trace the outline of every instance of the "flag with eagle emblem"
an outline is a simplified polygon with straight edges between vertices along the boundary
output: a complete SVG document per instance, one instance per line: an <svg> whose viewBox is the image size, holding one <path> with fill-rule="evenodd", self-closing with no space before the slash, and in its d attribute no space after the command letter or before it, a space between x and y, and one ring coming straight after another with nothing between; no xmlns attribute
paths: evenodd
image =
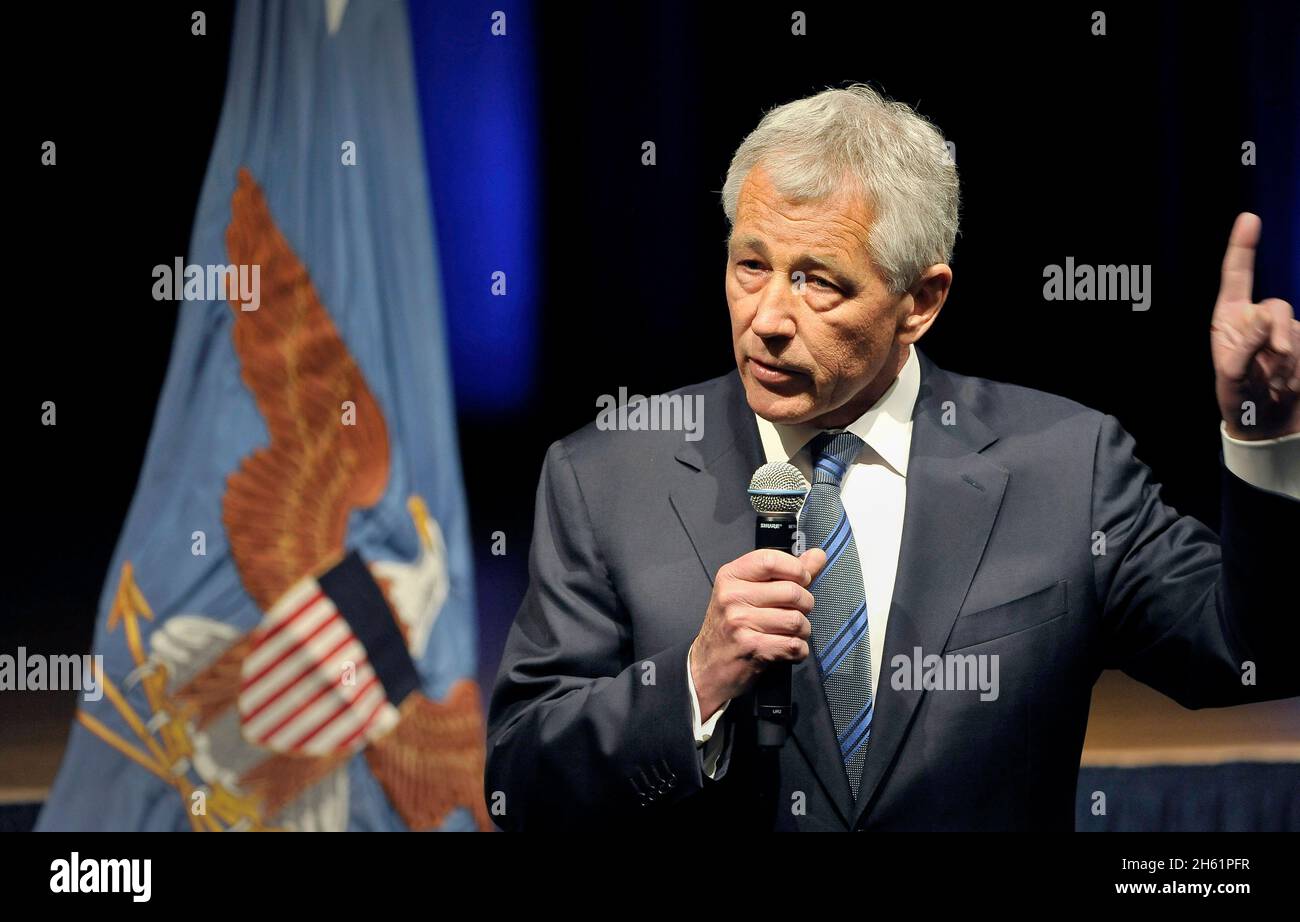
<svg viewBox="0 0 1300 922"><path fill-rule="evenodd" d="M184 284L246 268L259 289L251 300L235 284L222 296L180 302L177 332L139 483L105 585L92 651L104 656L103 698L81 704L59 775L37 823L41 830L416 830L490 828L483 793L483 720L475 673L476 630L468 532L406 10L402 3L269 0L238 5L226 96L197 212ZM146 279L140 304L126 309L151 310Z"/></svg>

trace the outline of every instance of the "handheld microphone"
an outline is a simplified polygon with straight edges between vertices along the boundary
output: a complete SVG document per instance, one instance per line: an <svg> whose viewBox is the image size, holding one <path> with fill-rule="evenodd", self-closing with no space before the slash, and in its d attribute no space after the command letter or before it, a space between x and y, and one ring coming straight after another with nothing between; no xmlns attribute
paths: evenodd
<svg viewBox="0 0 1300 922"><path fill-rule="evenodd" d="M751 480L748 494L756 515L755 549L775 548L786 552L794 552L798 531L798 516L810 487L801 472L791 464L779 462L766 464L756 470ZM782 747L787 739L792 715L791 666L787 661L770 665L759 675L754 687L754 713L756 720L758 746L769 749Z"/></svg>

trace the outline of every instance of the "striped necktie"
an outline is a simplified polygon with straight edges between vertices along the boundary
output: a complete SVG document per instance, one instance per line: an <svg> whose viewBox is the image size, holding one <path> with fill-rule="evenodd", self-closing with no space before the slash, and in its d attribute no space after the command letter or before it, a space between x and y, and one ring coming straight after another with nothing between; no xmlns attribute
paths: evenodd
<svg viewBox="0 0 1300 922"><path fill-rule="evenodd" d="M812 484L799 519L806 547L820 546L827 554L827 564L809 588L816 600L810 618L817 658L842 757L853 795L856 799L871 730L873 708L870 642L863 578L854 536L841 500L841 482L864 443L850 432L823 432L811 441L810 450L814 463Z"/></svg>

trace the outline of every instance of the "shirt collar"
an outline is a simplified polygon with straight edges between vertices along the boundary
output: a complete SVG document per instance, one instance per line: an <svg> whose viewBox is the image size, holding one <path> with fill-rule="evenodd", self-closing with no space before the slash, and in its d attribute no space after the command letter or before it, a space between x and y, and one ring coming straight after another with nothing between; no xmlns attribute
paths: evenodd
<svg viewBox="0 0 1300 922"><path fill-rule="evenodd" d="M920 385L920 367L915 348L909 346L909 355L897 377L878 401L861 416L845 428L860 438L887 464L902 476L906 476L912 429L912 416ZM755 414L767 463L788 462L822 430L808 423L794 424L774 423Z"/></svg>

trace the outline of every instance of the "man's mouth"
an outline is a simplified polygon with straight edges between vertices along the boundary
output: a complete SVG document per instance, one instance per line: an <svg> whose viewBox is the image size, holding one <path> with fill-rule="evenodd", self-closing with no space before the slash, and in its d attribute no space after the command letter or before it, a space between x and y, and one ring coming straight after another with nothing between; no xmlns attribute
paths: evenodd
<svg viewBox="0 0 1300 922"><path fill-rule="evenodd" d="M761 383L773 385L787 385L804 377L804 373L795 369L763 362L750 356L747 358L752 376Z"/></svg>

